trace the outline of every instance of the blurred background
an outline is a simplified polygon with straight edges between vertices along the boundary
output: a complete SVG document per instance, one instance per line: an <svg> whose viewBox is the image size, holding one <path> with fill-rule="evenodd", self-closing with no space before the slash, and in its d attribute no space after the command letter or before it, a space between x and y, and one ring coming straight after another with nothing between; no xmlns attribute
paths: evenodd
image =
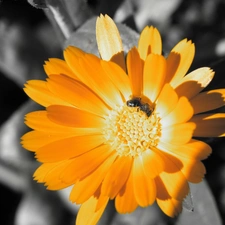
<svg viewBox="0 0 225 225"><path fill-rule="evenodd" d="M23 122L23 118L26 113L35 110L38 106L27 98L23 91L23 84L30 79L45 79L43 68L44 61L52 57L62 57L62 48L71 43L87 51L96 52L95 35L95 28L92 22L86 22L101 13L110 15L117 23L123 23L137 33L127 30L128 34L136 36L146 25L155 25L162 34L163 44L163 50L166 55L178 41L184 38L192 39L196 46L196 55L191 70L204 66L211 66L216 72L216 76L207 89L225 87L225 0L138 0L50 0L0 0L0 6L0 205L0 225L57 225L74 224L76 214L78 207L69 203L68 197L69 189L56 192L46 191L43 184L38 184L32 180L32 175L38 164L31 153L24 150L20 145L20 138L27 130ZM204 161L207 171L204 183L191 186L195 211L191 212L185 210L178 218L172 219L165 217L155 205L145 209L139 209L131 215L117 215L110 205L99 224L128 225L138 224L143 225L187 225L191 224L202 225L220 225L225 224L225 138L220 138L204 139L213 149L212 155ZM129 41L125 36L125 43ZM224 107L219 111L224 112Z"/></svg>

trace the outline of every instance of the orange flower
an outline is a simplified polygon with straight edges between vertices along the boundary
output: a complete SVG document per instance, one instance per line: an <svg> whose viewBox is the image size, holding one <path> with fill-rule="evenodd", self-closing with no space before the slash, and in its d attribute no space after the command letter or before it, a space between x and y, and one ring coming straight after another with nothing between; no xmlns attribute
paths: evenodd
<svg viewBox="0 0 225 225"><path fill-rule="evenodd" d="M142 32L137 46L130 49L125 60L121 39L117 28L111 18L102 15L97 19L96 30L97 42L101 59L94 55L86 53L75 47L70 46L64 52L65 61L58 59L51 59L43 66L48 76L47 81L31 80L25 86L25 91L30 98L46 108L43 110L29 113L26 117L26 125L33 129L22 137L22 143L25 149L35 152L36 159L43 164L36 170L34 177L38 182L42 182L51 190L58 190L69 186L73 186L70 196L71 201L81 205L77 218L76 224L83 225L97 223L110 199L115 199L115 207L119 213L129 213L135 210L138 206L147 207L156 201L165 214L172 217L181 212L183 199L189 194L188 182L197 183L201 181L205 173L205 168L201 161L211 153L211 148L205 143L192 137L212 137L225 136L225 114L221 113L217 114L206 112L224 106L225 89L201 92L212 80L214 73L210 68L200 68L186 75L194 56L194 46L191 41L183 40L174 47L166 59L162 54L162 46L160 34L156 28L146 27Z"/></svg>

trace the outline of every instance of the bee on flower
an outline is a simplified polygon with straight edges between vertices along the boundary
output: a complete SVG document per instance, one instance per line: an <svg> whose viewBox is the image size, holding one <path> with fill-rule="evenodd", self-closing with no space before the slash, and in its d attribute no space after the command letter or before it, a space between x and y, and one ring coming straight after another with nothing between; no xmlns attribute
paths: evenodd
<svg viewBox="0 0 225 225"><path fill-rule="evenodd" d="M197 139L197 137L218 137L225 136L225 113L212 113L211 110L224 106L225 89L206 91L202 90L213 80L214 72L208 67L199 68L187 74L193 60L195 52L194 44L186 39L182 40L174 47L166 59L162 54L162 44L161 37L157 29L153 27L145 27L141 33L137 46L133 46L125 57L119 31L113 21L108 15L97 17L96 28L96 35L100 58L90 53L86 53L77 47L69 46L64 50L64 60L52 58L44 64L44 68L47 75L47 81L35 80L28 81L24 89L29 97L45 108L43 110L32 112L26 115L25 122L32 130L22 137L22 144L24 148L35 153L36 158L41 164L34 174L35 180L43 183L51 190L57 190L73 186L70 195L70 201L81 204L76 221L76 225L97 224L109 200L114 200L116 210L120 213L132 213L138 206L146 207L156 202L163 212L170 217L178 215L182 209L182 202L189 192L188 182L195 183L201 182L206 171L202 161L210 155L211 149L209 145Z"/></svg>

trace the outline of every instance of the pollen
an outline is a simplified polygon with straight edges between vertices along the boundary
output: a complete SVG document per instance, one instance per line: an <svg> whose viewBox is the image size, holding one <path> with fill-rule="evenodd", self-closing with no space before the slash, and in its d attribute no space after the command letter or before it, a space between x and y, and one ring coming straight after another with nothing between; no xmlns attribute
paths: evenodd
<svg viewBox="0 0 225 225"><path fill-rule="evenodd" d="M148 149L157 146L159 139L161 135L161 128L160 119L158 115L154 112L148 117L145 112L141 111L138 107L129 107L125 105L110 111L107 117L105 117L105 121L106 125L103 132L105 138L107 143L121 156L127 156L129 155L133 157L137 156Z"/></svg>

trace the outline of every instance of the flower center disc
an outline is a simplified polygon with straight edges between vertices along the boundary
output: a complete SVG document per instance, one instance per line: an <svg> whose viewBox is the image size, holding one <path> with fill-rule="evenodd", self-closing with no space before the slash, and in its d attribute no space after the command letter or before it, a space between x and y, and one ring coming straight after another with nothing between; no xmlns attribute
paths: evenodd
<svg viewBox="0 0 225 225"><path fill-rule="evenodd" d="M146 150L152 147L157 146L160 136L161 132L161 128L160 119L154 112L148 117L145 112L141 111L138 107L129 107L125 105L119 108L112 110L106 118L106 125L104 130L104 134L106 141L119 153L117 154L127 156L129 155L134 157L140 154Z"/></svg>

